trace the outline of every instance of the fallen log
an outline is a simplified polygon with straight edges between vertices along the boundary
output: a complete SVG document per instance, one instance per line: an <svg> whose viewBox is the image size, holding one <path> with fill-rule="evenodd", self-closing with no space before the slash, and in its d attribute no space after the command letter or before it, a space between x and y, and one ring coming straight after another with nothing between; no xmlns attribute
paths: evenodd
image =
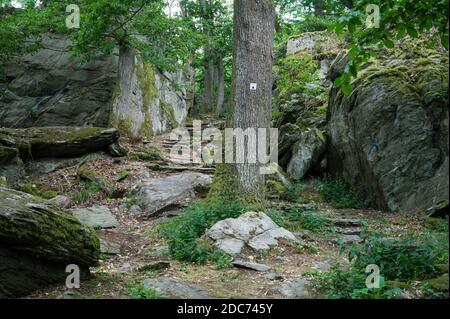
<svg viewBox="0 0 450 319"><path fill-rule="evenodd" d="M93 127L44 127L40 128L34 127L32 128L22 128L18 129L6 128L0 128L0 145L17 148L21 157L26 158L61 157L79 156L88 153L104 150L108 150L109 146L117 141L119 136L118 130L113 128L109 129Z"/></svg>

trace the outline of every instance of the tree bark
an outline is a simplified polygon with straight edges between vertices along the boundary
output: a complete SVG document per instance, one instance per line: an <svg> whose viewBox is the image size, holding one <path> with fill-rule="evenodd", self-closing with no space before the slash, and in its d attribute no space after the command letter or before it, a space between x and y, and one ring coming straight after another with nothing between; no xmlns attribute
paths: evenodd
<svg viewBox="0 0 450 319"><path fill-rule="evenodd" d="M189 55L188 60L188 68L187 72L188 80L188 86L186 98L188 112L192 114L195 113L194 107L196 88L196 81L195 77L196 73L194 66L195 52L195 50L192 50ZM182 16L186 18L190 17L189 16L189 13L186 7L182 6L181 5Z"/></svg>
<svg viewBox="0 0 450 319"><path fill-rule="evenodd" d="M273 57L275 8L272 0L234 0L233 62L233 117L234 127L243 129L252 128L270 128L273 76ZM245 162L236 164L237 177L243 192L256 197L264 196L264 176L260 174L258 164L249 163L246 156ZM247 147L247 140L236 140L237 145L244 143ZM250 89L252 82L257 85L256 91Z"/></svg>
<svg viewBox="0 0 450 319"><path fill-rule="evenodd" d="M208 7L206 0L199 0L200 5L202 13L202 17L204 21L203 26L203 32L206 36L207 40L206 44L204 48L204 103L207 110L211 110L213 103L214 71L213 52L211 47L212 39L212 32L211 28L209 24L212 23Z"/></svg>
<svg viewBox="0 0 450 319"><path fill-rule="evenodd" d="M324 0L314 0L314 14L316 17L320 17L324 16Z"/></svg>
<svg viewBox="0 0 450 319"><path fill-rule="evenodd" d="M222 57L219 56L217 60L217 78L218 76L217 83L217 99L216 108L217 114L219 114L223 111L225 99L225 76L224 71L225 73Z"/></svg>

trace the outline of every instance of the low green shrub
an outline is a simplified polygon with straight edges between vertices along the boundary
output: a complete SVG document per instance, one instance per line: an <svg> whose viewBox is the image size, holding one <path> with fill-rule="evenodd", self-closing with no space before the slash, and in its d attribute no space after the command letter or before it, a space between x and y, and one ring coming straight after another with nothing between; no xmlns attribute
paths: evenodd
<svg viewBox="0 0 450 319"><path fill-rule="evenodd" d="M53 190L41 183L24 183L26 184L22 184L14 186L14 189L39 197L46 199L50 199L56 197L59 193Z"/></svg>
<svg viewBox="0 0 450 319"><path fill-rule="evenodd" d="M325 17L320 17L308 15L306 15L304 20L297 23L294 27L295 33L300 34L306 32L324 31L330 29L328 28L336 22L333 18Z"/></svg>
<svg viewBox="0 0 450 319"><path fill-rule="evenodd" d="M368 233L363 235L364 241L361 245L353 244L349 253L350 264L346 266L337 263L331 267L330 271L325 272L313 271L306 273L305 276L311 277L313 286L317 294L334 299L378 299L393 298L402 291L398 285L407 287L415 281L434 277L436 273L435 266L443 262L448 264L448 234L444 236L428 233L420 236L412 235L405 235L398 239L383 239L379 233ZM366 269L367 265L377 265L380 269L380 288L367 288L366 283L367 276ZM434 298L441 296L431 291L429 287L424 287L424 291L427 296ZM393 282L398 283L397 287L392 285Z"/></svg>
<svg viewBox="0 0 450 319"><path fill-rule="evenodd" d="M355 267L362 269L371 264L379 265L380 271L387 280L397 280L406 281L421 280L432 277L436 274L435 265L448 262L448 235L437 235L429 233L423 234L419 236L406 234L402 236L398 239L384 238L378 233L372 233L367 235L362 245L353 245L348 256L351 260L355 260Z"/></svg>
<svg viewBox="0 0 450 319"><path fill-rule="evenodd" d="M95 182L86 182L82 184L80 189L72 195L72 201L77 204L81 204L85 203L96 193L102 190L102 186L99 184Z"/></svg>
<svg viewBox="0 0 450 319"><path fill-rule="evenodd" d="M127 293L131 295L132 299L168 299L169 297L164 294L157 291L153 289L149 289L145 288L143 284L141 282L137 282L133 280L128 282L125 289Z"/></svg>
<svg viewBox="0 0 450 319"><path fill-rule="evenodd" d="M353 190L348 186L344 180L340 178L334 179L328 176L317 182L317 189L320 194L325 201L331 204L334 208L341 209L349 208L358 209L366 208L369 206L369 202L361 197Z"/></svg>
<svg viewBox="0 0 450 319"><path fill-rule="evenodd" d="M214 254L214 250L207 241L202 238L206 230L219 221L225 219L238 217L245 212L245 206L239 202L199 202L188 207L183 215L158 226L158 230L163 237L168 240L172 257L178 260L197 263L203 263L223 257L220 255Z"/></svg>

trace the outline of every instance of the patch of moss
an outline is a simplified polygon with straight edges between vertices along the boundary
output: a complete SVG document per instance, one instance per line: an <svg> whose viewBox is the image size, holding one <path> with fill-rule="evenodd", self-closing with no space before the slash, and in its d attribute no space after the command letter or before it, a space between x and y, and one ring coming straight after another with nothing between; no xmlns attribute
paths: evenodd
<svg viewBox="0 0 450 319"><path fill-rule="evenodd" d="M134 160L140 161L157 162L165 162L165 159L161 150L155 147L145 147L139 148L132 152L130 157Z"/></svg>
<svg viewBox="0 0 450 319"><path fill-rule="evenodd" d="M448 292L449 290L449 275L447 274L445 274L441 276L436 278L425 280L424 283L428 284L433 290L437 291Z"/></svg>
<svg viewBox="0 0 450 319"><path fill-rule="evenodd" d="M140 85L143 96L143 102L142 111L144 115L144 122L140 129L140 134L146 138L150 138L153 136L152 119L149 109L150 105L156 101L159 97L158 89L156 85L156 76L154 68L149 62L144 60L138 55L138 62L136 70Z"/></svg>
<svg viewBox="0 0 450 319"><path fill-rule="evenodd" d="M174 111L171 105L168 104L161 100L160 101L160 106L163 113L165 117L169 122L172 128L174 128L178 125L177 124L175 117Z"/></svg>
<svg viewBox="0 0 450 319"><path fill-rule="evenodd" d="M58 194L59 193L49 188L43 184L41 183L27 183L18 185L12 187L16 190L38 197L45 199L51 199L57 196Z"/></svg>
<svg viewBox="0 0 450 319"><path fill-rule="evenodd" d="M109 181L102 175L93 169L90 168L86 165L82 165L78 168L77 173L77 175L81 178L95 183L101 187L101 189L108 193L108 195L111 195L114 191L114 187L110 181Z"/></svg>

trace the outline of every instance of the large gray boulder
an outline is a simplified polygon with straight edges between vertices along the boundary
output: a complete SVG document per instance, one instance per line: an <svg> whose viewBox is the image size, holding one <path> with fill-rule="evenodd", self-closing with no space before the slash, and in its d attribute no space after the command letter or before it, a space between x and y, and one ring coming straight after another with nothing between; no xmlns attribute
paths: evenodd
<svg viewBox="0 0 450 319"><path fill-rule="evenodd" d="M353 84L353 94L347 97L337 89L332 91L328 116L328 134L330 139L328 153L328 166L331 173L343 177L354 189L358 190L372 201L380 209L409 212L423 211L441 201L449 199L449 143L448 139L449 127L448 110L448 55L431 49L426 49L426 44L421 41L404 40L400 45L402 49L391 50L381 53L382 58L373 59L364 67Z"/></svg>
<svg viewBox="0 0 450 319"><path fill-rule="evenodd" d="M141 59L138 53L131 49L114 49L112 54L93 60L83 65L79 60L71 58L70 41L67 36L55 34L43 34L42 48L31 54L15 59L14 63L6 65L0 70L0 87L4 93L0 98L0 127L16 128L21 127L70 126L89 126L106 127L113 125L132 137L147 137L167 131L183 122L188 112L185 97L183 71L172 73L162 73Z"/></svg>
<svg viewBox="0 0 450 319"><path fill-rule="evenodd" d="M131 191L131 195L135 198L137 206L140 206L139 215L150 217L160 212L169 207L172 207L195 197L195 189L198 187L202 187L211 183L213 179L208 175L198 173L186 172L184 173L146 181L137 186Z"/></svg>
<svg viewBox="0 0 450 319"><path fill-rule="evenodd" d="M231 218L220 221L214 225L208 230L207 235L214 243L215 247L231 255L239 255L244 247L249 248L256 252L269 250L270 248L279 244L279 240L283 239L287 241L297 242L296 237L289 231L276 225L267 215L261 212L248 212L238 218Z"/></svg>

